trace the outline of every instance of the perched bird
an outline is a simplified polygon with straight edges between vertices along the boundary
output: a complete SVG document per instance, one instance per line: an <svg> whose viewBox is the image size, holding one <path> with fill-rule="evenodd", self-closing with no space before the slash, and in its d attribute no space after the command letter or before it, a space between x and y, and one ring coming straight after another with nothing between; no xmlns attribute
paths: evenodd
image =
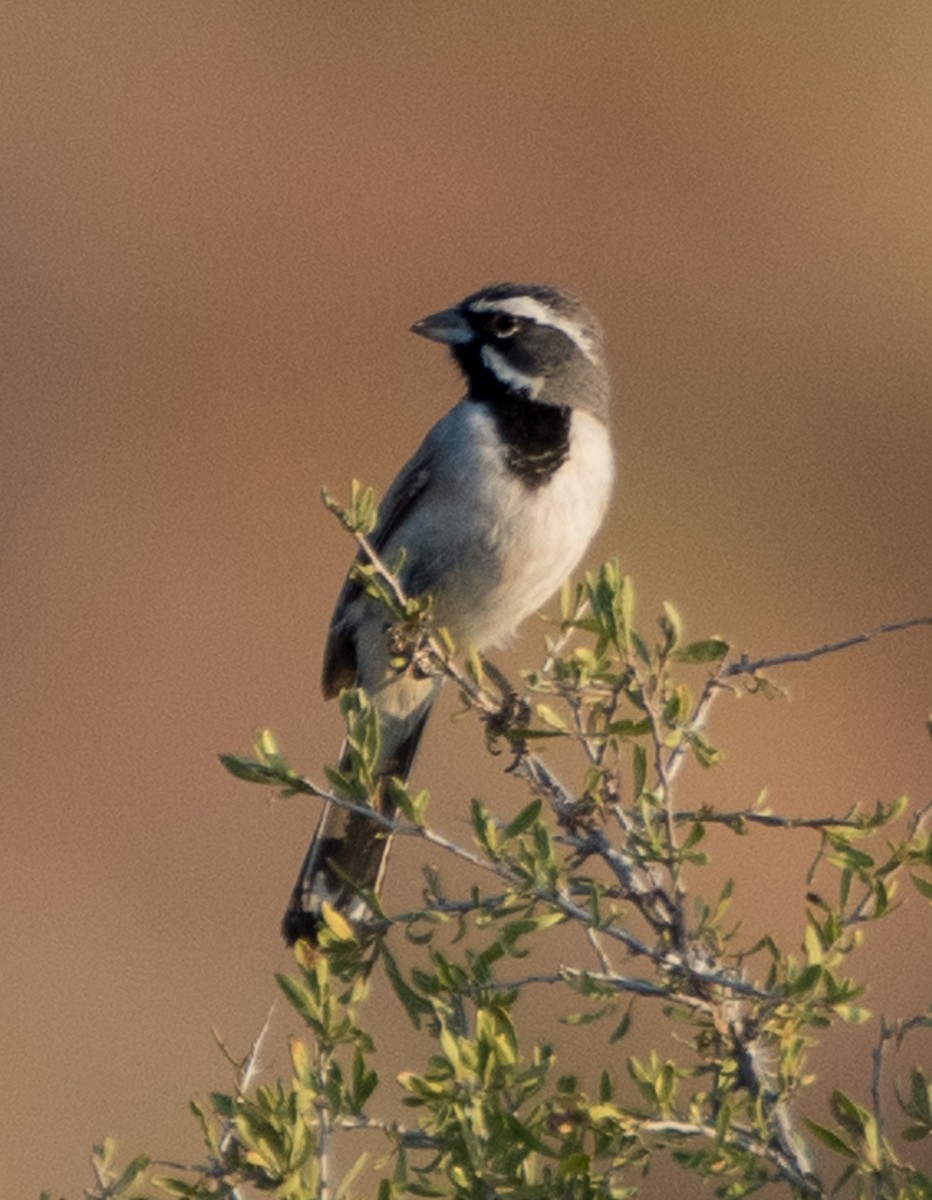
<svg viewBox="0 0 932 1200"><path fill-rule="evenodd" d="M384 561L392 563L404 547L400 580L408 596L432 595L436 623L448 627L458 647L484 650L507 642L524 619L546 601L574 569L604 519L616 469L609 422L610 387L599 324L581 301L553 286L504 283L488 287L412 325L412 332L446 345L465 378L467 394L437 422L386 493L371 542ZM442 679L392 667L387 610L350 577L344 585L333 616L325 652L322 687L328 699L347 687L363 687L379 713L382 738L379 776L406 779ZM287 943L315 938L325 900L353 921L368 912L358 890L378 890L391 839L366 817L329 804L324 810L291 897L282 928ZM385 812L391 804L384 794L375 800Z"/></svg>

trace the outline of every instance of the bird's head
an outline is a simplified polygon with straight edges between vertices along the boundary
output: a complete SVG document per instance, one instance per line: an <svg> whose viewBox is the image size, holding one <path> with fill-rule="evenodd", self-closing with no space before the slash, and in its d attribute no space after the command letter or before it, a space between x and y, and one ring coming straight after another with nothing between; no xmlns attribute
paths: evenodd
<svg viewBox="0 0 932 1200"><path fill-rule="evenodd" d="M601 328L593 315L577 298L554 286L501 283L479 290L453 307L439 311L412 325L413 332L447 345L466 378L470 398L489 401L522 397L550 405L585 408L602 417L607 417L610 386L604 358Z"/></svg>

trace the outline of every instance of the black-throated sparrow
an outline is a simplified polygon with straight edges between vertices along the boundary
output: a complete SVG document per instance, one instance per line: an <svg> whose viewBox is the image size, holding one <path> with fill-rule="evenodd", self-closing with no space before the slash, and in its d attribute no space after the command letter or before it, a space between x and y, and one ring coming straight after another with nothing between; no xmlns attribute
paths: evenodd
<svg viewBox="0 0 932 1200"><path fill-rule="evenodd" d="M401 581L408 595L432 594L436 622L449 628L458 645L483 650L506 642L525 618L544 603L575 567L604 517L614 481L614 456L608 422L610 390L599 324L581 302L555 286L503 284L488 287L414 324L413 332L447 345L466 379L466 396L435 425L386 493L371 542L389 564L405 548ZM359 582L349 578L340 595L330 628L323 670L323 694L333 698L342 687L364 687L378 710L382 730L381 775L407 777L441 679L392 669L385 607L367 596ZM324 901L356 920L367 912L356 889L377 889L391 841L363 816L329 805L321 817L282 922L286 942L315 937Z"/></svg>

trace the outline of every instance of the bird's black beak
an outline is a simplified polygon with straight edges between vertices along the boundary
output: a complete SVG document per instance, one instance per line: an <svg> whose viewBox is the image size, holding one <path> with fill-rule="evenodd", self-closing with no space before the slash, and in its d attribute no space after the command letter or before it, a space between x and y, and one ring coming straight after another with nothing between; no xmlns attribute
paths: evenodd
<svg viewBox="0 0 932 1200"><path fill-rule="evenodd" d="M474 331L466 318L457 307L437 312L414 323L411 327L411 331L432 340L447 344L466 344L474 339Z"/></svg>

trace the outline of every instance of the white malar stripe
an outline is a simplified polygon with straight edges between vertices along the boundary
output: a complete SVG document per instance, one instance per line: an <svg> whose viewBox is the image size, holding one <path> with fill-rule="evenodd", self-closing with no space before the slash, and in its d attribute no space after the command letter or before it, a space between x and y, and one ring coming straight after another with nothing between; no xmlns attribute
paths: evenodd
<svg viewBox="0 0 932 1200"><path fill-rule="evenodd" d="M529 296L517 296L498 299L479 300L469 307L475 312L490 311L500 311L531 320L538 324L548 326L561 331L575 343L580 350L589 360L593 361L595 348L593 340L579 324L556 313L546 305Z"/></svg>
<svg viewBox="0 0 932 1200"><path fill-rule="evenodd" d="M522 391L532 399L537 397L545 380L539 376L529 376L513 367L501 353L492 346L488 345L483 345L480 352L480 356L484 364L496 377L503 384L514 390Z"/></svg>

